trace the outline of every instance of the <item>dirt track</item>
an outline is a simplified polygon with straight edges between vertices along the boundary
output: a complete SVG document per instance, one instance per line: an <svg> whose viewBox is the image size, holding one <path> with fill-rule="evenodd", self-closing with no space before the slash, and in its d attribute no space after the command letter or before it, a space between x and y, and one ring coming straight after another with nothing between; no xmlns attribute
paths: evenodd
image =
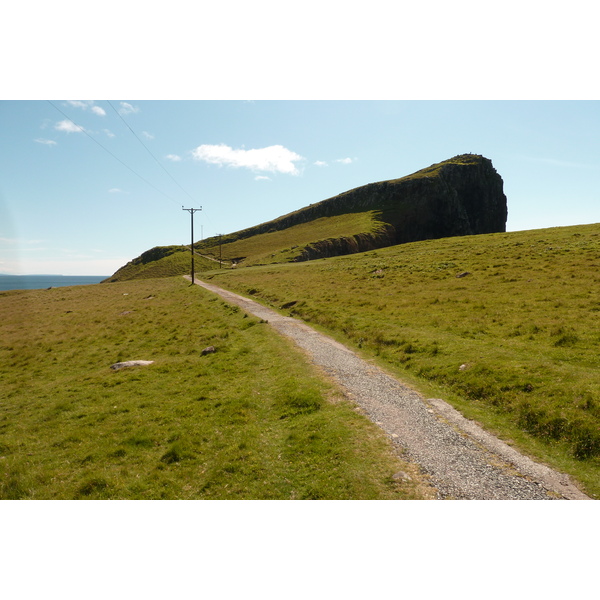
<svg viewBox="0 0 600 600"><path fill-rule="evenodd" d="M290 338L307 353L313 363L323 369L364 412L367 416L384 430L404 459L419 465L428 476L440 499L589 499L567 477L522 455L506 444L485 431L474 422L466 419L448 404L441 399L427 399L331 338L315 331L300 320L284 316L249 299L196 279L196 284L218 295L228 302L266 321L280 333Z"/></svg>

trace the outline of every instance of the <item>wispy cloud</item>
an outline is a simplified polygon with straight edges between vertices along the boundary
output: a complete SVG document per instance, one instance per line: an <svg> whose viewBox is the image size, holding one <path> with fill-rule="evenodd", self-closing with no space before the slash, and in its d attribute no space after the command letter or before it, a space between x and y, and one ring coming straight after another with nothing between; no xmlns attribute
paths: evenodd
<svg viewBox="0 0 600 600"><path fill-rule="evenodd" d="M87 101L71 100L66 103L75 108L79 108L83 110L87 110L89 109L95 114L99 116L106 116L106 111L99 106L95 105L94 101Z"/></svg>
<svg viewBox="0 0 600 600"><path fill-rule="evenodd" d="M34 140L34 141L40 144L51 146L57 145L57 141L42 138L38 138Z"/></svg>
<svg viewBox="0 0 600 600"><path fill-rule="evenodd" d="M304 160L302 156L280 145L275 145L263 148L246 150L242 149L236 149L224 144L216 145L201 145L192 151L192 156L197 160L212 164L246 168L255 171L275 172L294 175L298 175L299 171L295 163Z"/></svg>
<svg viewBox="0 0 600 600"><path fill-rule="evenodd" d="M257 181L264 180L271 181L271 177L259 175L254 178Z"/></svg>
<svg viewBox="0 0 600 600"><path fill-rule="evenodd" d="M336 158L335 162L343 164L350 164L356 160L348 157L345 158L337 159Z"/></svg>
<svg viewBox="0 0 600 600"><path fill-rule="evenodd" d="M139 112L139 107L136 107L126 102L120 102L121 107L118 112L123 116Z"/></svg>
<svg viewBox="0 0 600 600"><path fill-rule="evenodd" d="M110 138L114 138L115 136L115 134L111 132L111 131L107 129L103 129L104 133Z"/></svg>
<svg viewBox="0 0 600 600"><path fill-rule="evenodd" d="M174 162L181 161L182 159L179 155L173 154L169 154L164 158L168 158L167 159Z"/></svg>
<svg viewBox="0 0 600 600"><path fill-rule="evenodd" d="M77 108L86 109L88 105L88 103L83 101L73 100L68 100L67 103L69 106Z"/></svg>
<svg viewBox="0 0 600 600"><path fill-rule="evenodd" d="M328 166L328 163L324 161L318 160L313 163L315 166L322 167Z"/></svg>
<svg viewBox="0 0 600 600"><path fill-rule="evenodd" d="M155 136L145 131L142 131L142 135L148 140L153 140Z"/></svg>
<svg viewBox="0 0 600 600"><path fill-rule="evenodd" d="M128 193L119 188L112 188L108 190L110 194L123 193Z"/></svg>
<svg viewBox="0 0 600 600"><path fill-rule="evenodd" d="M69 120L64 120L55 124L54 129L65 132L69 133L76 132L82 133L84 129L73 122Z"/></svg>
<svg viewBox="0 0 600 600"><path fill-rule="evenodd" d="M8 245L38 245L45 242L43 240L33 239L27 240L29 239L10 238L0 237L0 243Z"/></svg>

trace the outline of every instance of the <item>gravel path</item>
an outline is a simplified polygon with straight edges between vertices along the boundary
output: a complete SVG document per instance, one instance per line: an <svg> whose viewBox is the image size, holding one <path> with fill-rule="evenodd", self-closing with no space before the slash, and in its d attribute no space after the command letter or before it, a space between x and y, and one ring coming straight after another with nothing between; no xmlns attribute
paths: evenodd
<svg viewBox="0 0 600 600"><path fill-rule="evenodd" d="M439 499L589 499L567 477L522 455L463 416L443 400L425 398L331 338L315 331L300 320L284 316L249 299L196 279L195 284L219 295L226 301L266 321L280 333L290 338L309 355L314 364L320 367L341 386L347 396L360 406L366 415L386 432L404 459L419 465L437 490Z"/></svg>

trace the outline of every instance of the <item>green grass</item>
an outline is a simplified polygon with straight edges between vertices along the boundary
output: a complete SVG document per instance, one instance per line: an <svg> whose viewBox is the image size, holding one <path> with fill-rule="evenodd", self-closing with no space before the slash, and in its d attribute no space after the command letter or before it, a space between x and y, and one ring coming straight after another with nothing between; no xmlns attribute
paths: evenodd
<svg viewBox="0 0 600 600"><path fill-rule="evenodd" d="M137 259L129 263L120 269L112 276L105 281L109 282L126 281L136 279L141 279L164 278L179 275L187 274L191 272L191 254L188 247L180 246L182 247L170 247L171 254L157 260L153 260L143 263ZM214 268L213 262L195 254L194 261L195 270L205 270Z"/></svg>
<svg viewBox="0 0 600 600"><path fill-rule="evenodd" d="M223 259L223 267L229 267L232 260L243 258L242 265L246 266L294 261L301 254L304 247L321 240L349 237L359 234L379 232L383 225L378 219L376 211L361 212L320 218L310 222L293 226L283 230L269 232L242 239L231 241L237 234L223 236L221 246L218 238L212 238L196 244L195 269L198 272L216 269L214 259ZM169 255L161 257L159 253L147 262L143 262L140 256L120 269L106 281L115 282L139 279L162 278L190 273L191 267L191 259L188 247L158 247L158 251L164 250ZM199 255L211 256L212 260Z"/></svg>
<svg viewBox="0 0 600 600"><path fill-rule="evenodd" d="M432 395L444 397L463 412L536 457L575 476L590 494L600 496L600 379L598 348L600 341L600 224L584 226L451 238L412 243L371 252L304 263L261 267L204 274L214 282L278 308L294 303L288 312L336 336Z"/></svg>
<svg viewBox="0 0 600 600"><path fill-rule="evenodd" d="M204 245L198 243L197 247L204 248L203 252L209 253L216 258L222 257L224 261L244 257L243 266L250 266L258 264L268 264L292 261L300 255L304 247L312 243L323 240L349 237L363 233L373 233L378 231L381 225L374 210L361 213L352 213L321 218L284 229L256 235L245 239L241 239L229 242L227 236L223 236L221 249L216 238L212 238Z"/></svg>
<svg viewBox="0 0 600 600"><path fill-rule="evenodd" d="M213 295L179 277L45 290L0 293L0 499L400 499L432 496L415 469L396 458L386 437L314 371L300 353L264 323L223 302ZM150 366L111 371L110 365L120 360L155 360ZM399 470L411 474L411 481L393 477ZM201 355L202 348L215 345L216 353Z"/></svg>

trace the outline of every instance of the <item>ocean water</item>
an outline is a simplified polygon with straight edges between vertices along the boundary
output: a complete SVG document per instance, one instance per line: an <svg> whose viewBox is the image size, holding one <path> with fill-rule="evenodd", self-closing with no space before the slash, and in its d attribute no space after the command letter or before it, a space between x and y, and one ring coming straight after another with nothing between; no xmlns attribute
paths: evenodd
<svg viewBox="0 0 600 600"><path fill-rule="evenodd" d="M32 289L46 289L52 287L59 287L96 284L110 276L73 276L51 275L0 275L0 291L14 290L17 289L21 290Z"/></svg>

